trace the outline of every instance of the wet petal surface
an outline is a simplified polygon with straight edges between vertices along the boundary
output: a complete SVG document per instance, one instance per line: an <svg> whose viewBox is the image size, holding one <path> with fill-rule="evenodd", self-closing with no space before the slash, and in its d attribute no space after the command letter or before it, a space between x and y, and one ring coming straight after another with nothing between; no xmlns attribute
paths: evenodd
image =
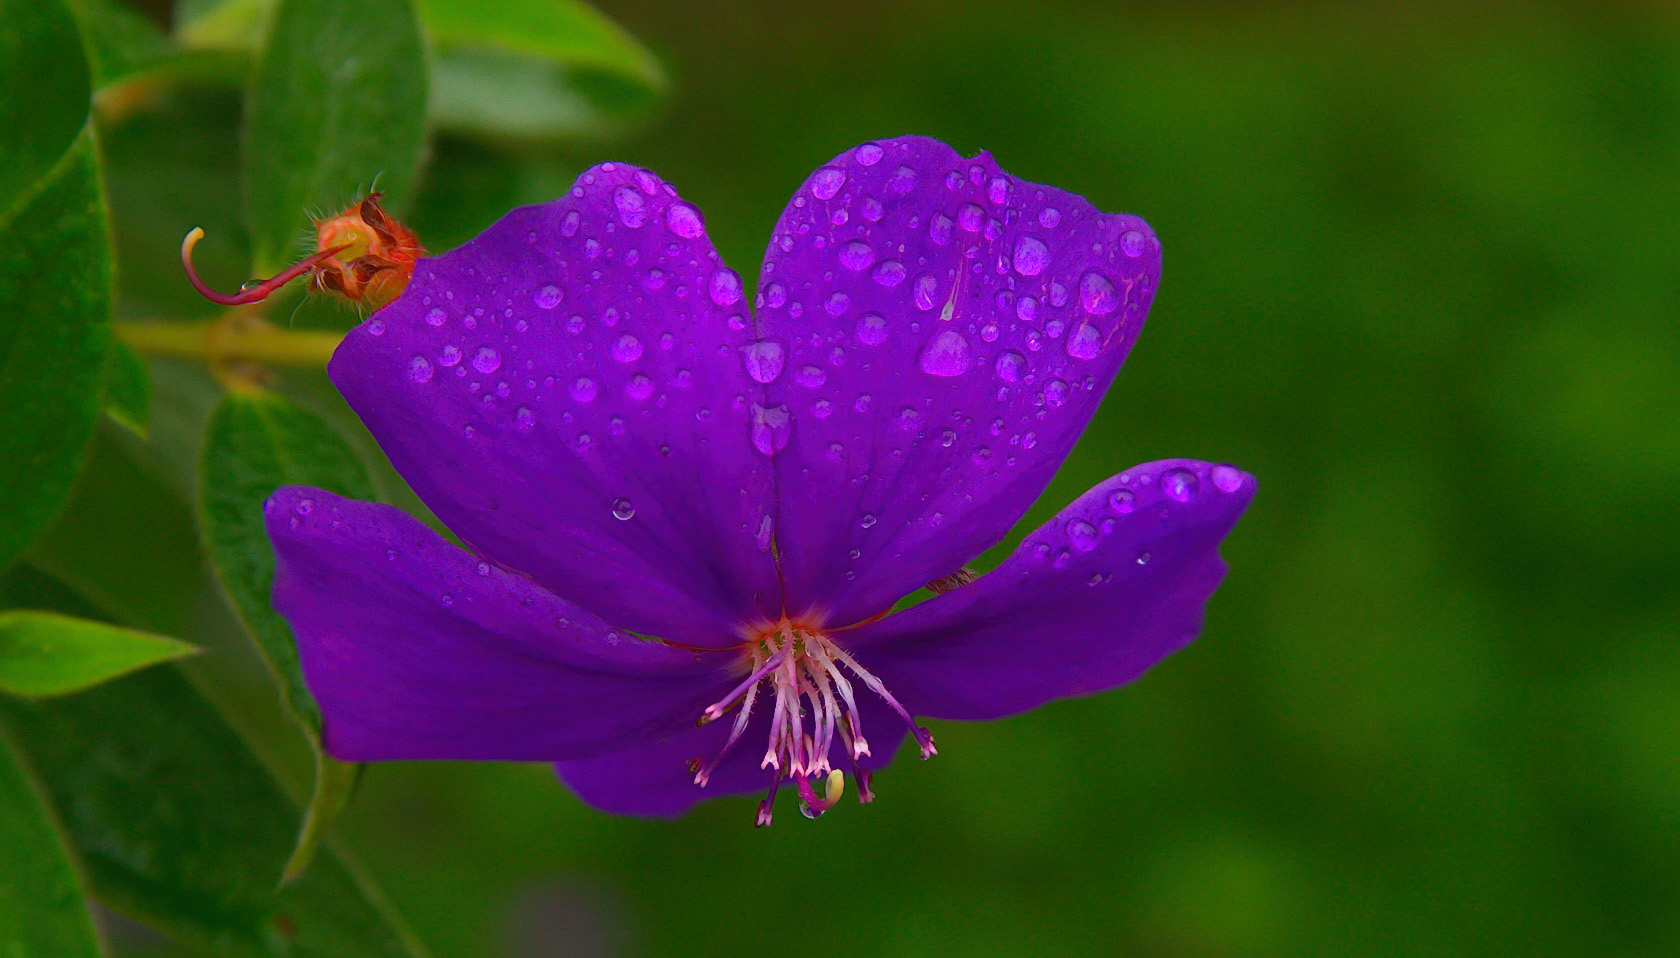
<svg viewBox="0 0 1680 958"><path fill-rule="evenodd" d="M1081 197L1006 175L985 153L969 160L934 139L906 138L862 145L810 176L779 220L762 269L757 317L759 341L778 358L771 369L761 366L767 409L783 410L781 430L766 445L776 461L776 538L789 612L837 626L865 619L926 582L952 572L1003 536L1039 495L1085 426L1139 332L1160 276L1160 247L1146 223L1134 216L1101 214Z"/></svg>
<svg viewBox="0 0 1680 958"><path fill-rule="evenodd" d="M1060 697L1090 694L1128 682L1197 636L1207 602L1226 572L1217 548L1254 496L1254 478L1231 466L1183 460L1144 464L1099 484L1030 536L1001 566L972 583L840 636L859 661L881 678L912 712L938 718L984 720L1015 714Z"/></svg>
<svg viewBox="0 0 1680 958"><path fill-rule="evenodd" d="M550 761L593 755L666 733L692 720L731 681L717 655L680 651L623 633L529 580L457 548L407 514L390 506L345 499L318 489L290 486L275 493L264 510L278 561L273 603L295 632L305 677L324 714L327 750L346 762L412 759Z"/></svg>
<svg viewBox="0 0 1680 958"><path fill-rule="evenodd" d="M771 549L769 460L752 446L767 408L742 359L752 337L739 277L720 261L697 210L646 170L606 163L584 174L567 197L514 211L464 247L420 262L404 295L349 334L329 365L330 376L414 490L449 528L480 552L524 573L623 628L694 644L728 644L741 620L777 616L781 599Z"/></svg>

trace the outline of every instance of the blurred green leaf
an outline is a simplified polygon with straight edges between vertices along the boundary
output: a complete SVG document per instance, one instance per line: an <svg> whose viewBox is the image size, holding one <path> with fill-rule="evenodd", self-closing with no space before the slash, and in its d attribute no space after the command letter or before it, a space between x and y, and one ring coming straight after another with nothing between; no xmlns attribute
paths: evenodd
<svg viewBox="0 0 1680 958"><path fill-rule="evenodd" d="M28 697L44 697L76 692L135 670L194 653L196 648L178 640L52 612L29 610L0 610L0 691Z"/></svg>
<svg viewBox="0 0 1680 958"><path fill-rule="evenodd" d="M0 953L9 958L79 958L103 953L83 896L82 885L65 842L39 788L21 759L0 729Z"/></svg>
<svg viewBox="0 0 1680 958"><path fill-rule="evenodd" d="M423 17L441 49L475 47L523 55L581 69L614 74L660 90L667 82L656 58L621 27L590 6L575 0L503 0L490 9L476 0L418 0Z"/></svg>
<svg viewBox="0 0 1680 958"><path fill-rule="evenodd" d="M409 0L372 0L351 4L336 0L282 0L274 13L247 105L246 176L257 271L266 275L283 268L308 212L340 207L376 182L400 205L410 197L425 141L428 75L418 19Z"/></svg>
<svg viewBox="0 0 1680 958"><path fill-rule="evenodd" d="M49 187L42 179L60 165L60 161L86 123L91 97L90 77L76 20L60 0L0 0L0 70L0 131L4 131L5 146L0 151L0 225L19 214L19 207L29 202L35 191Z"/></svg>
<svg viewBox="0 0 1680 958"><path fill-rule="evenodd" d="M0 522L0 569L9 564L47 524L61 506L78 471L102 403L113 270L108 228L91 133L85 133L55 166L33 198L0 227L0 407L7 421L0 431L0 500L5 516Z"/></svg>
<svg viewBox="0 0 1680 958"><path fill-rule="evenodd" d="M274 610L269 599L276 562L263 522L263 503L277 488L287 485L312 485L358 499L375 499L373 484L359 456L325 420L275 393L236 392L228 394L210 416L200 462L199 509L200 526L212 567L281 686L289 708L307 730L317 752L317 779L308 814L286 876L289 880L302 871L333 817L342 807L355 780L355 771L320 752L321 714L301 674L294 639L285 621Z"/></svg>
<svg viewBox="0 0 1680 958"><path fill-rule="evenodd" d="M338 853L326 852L305 877L275 893L290 842L297 807L214 707L174 668L153 669L73 696L39 702L8 701L0 709L36 770L82 859L92 891L101 901L190 945L220 955L268 957L280 953L327 956L413 955L420 951L365 878Z"/></svg>
<svg viewBox="0 0 1680 958"><path fill-rule="evenodd" d="M116 80L140 71L150 64L175 53L174 46L161 29L134 9L116 0L69 0L85 36L93 89L102 88Z"/></svg>
<svg viewBox="0 0 1680 958"><path fill-rule="evenodd" d="M651 88L614 75L586 73L560 62L476 47L440 50L434 62L432 116L440 130L478 138L538 140L584 136L598 137L623 131L642 115L655 98Z"/></svg>
<svg viewBox="0 0 1680 958"><path fill-rule="evenodd" d="M142 438L146 436L148 428L151 387L150 371L144 359L129 346L119 340L113 340L107 363L106 412L112 419Z"/></svg>

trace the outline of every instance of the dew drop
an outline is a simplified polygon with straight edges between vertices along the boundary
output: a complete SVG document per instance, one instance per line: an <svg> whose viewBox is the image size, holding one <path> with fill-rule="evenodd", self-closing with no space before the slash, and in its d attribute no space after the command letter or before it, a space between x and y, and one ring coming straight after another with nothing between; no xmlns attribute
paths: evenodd
<svg viewBox="0 0 1680 958"><path fill-rule="evenodd" d="M860 271L869 267L875 262L875 252L867 243L854 240L844 245L839 252L839 258L842 265L854 271Z"/></svg>
<svg viewBox="0 0 1680 958"><path fill-rule="evenodd" d="M887 336L887 321L881 314L872 312L863 314L858 320L856 327L856 335L859 341L866 345L874 346L883 342Z"/></svg>
<svg viewBox="0 0 1680 958"><path fill-rule="evenodd" d="M937 303L938 281L932 273L923 273L916 278L913 283L913 301L917 308L924 311L932 310Z"/></svg>
<svg viewBox="0 0 1680 958"><path fill-rule="evenodd" d="M621 221L626 227L637 228L642 226L646 219L645 202L642 194L629 186L618 186L614 192L614 201Z"/></svg>
<svg viewBox="0 0 1680 958"><path fill-rule="evenodd" d="M452 368L459 364L463 357L463 354L459 347L451 343L444 346L440 351L438 363L445 368Z"/></svg>
<svg viewBox="0 0 1680 958"><path fill-rule="evenodd" d="M1014 246L1013 261L1014 270L1024 276L1036 276L1049 266L1050 254L1045 243L1033 237L1021 235Z"/></svg>
<svg viewBox="0 0 1680 958"><path fill-rule="evenodd" d="M1018 382L1027 367L1026 357L1020 352L1013 350L1006 350L998 354L995 363L995 371L998 378L1006 382Z"/></svg>
<svg viewBox="0 0 1680 958"><path fill-rule="evenodd" d="M1211 471L1211 478L1216 488L1223 493L1232 493L1238 490L1242 484L1242 472L1234 466L1227 464L1221 464L1213 467Z"/></svg>
<svg viewBox="0 0 1680 958"><path fill-rule="evenodd" d="M515 417L516 428L523 432L530 432L534 430L535 424L535 415L528 407L520 407L516 410Z"/></svg>
<svg viewBox="0 0 1680 958"><path fill-rule="evenodd" d="M639 401L648 399L656 391L652 380L644 374L638 373L631 377L626 386L626 392L629 397Z"/></svg>
<svg viewBox="0 0 1680 958"><path fill-rule="evenodd" d="M758 404L753 404L750 437L755 448L761 453L767 456L773 455L786 447L791 432L791 414L786 404L768 408Z"/></svg>
<svg viewBox="0 0 1680 958"><path fill-rule="evenodd" d="M435 327L443 325L446 320L447 315L441 307L434 307L425 315L425 321L430 325Z"/></svg>
<svg viewBox="0 0 1680 958"><path fill-rule="evenodd" d="M929 236L932 241L941 246L948 245L952 237L952 232L954 225L952 219L943 214L936 214L929 224Z"/></svg>
<svg viewBox="0 0 1680 958"><path fill-rule="evenodd" d="M1170 498L1182 502L1188 502L1198 493L1200 482L1195 473L1182 467L1175 467L1162 473L1160 477L1161 488Z"/></svg>
<svg viewBox="0 0 1680 958"><path fill-rule="evenodd" d="M798 370L795 377L796 382L800 385L807 388L817 388L823 385L827 379L827 374L819 367L812 365L805 365Z"/></svg>
<svg viewBox="0 0 1680 958"><path fill-rule="evenodd" d="M712 274L709 284L709 293L713 302L720 306L729 306L739 301L742 295L742 285L739 275L732 270L720 269Z"/></svg>
<svg viewBox="0 0 1680 958"><path fill-rule="evenodd" d="M864 514L860 520L860 526L865 529L872 528L878 521L876 517L872 514Z"/></svg>
<svg viewBox="0 0 1680 958"><path fill-rule="evenodd" d="M835 196L846 181L846 174L842 170L832 167L823 167L813 175L811 183L811 193L819 199L827 200Z"/></svg>
<svg viewBox="0 0 1680 958"><path fill-rule="evenodd" d="M1058 226L1061 220L1061 215L1060 211L1053 207L1046 207L1039 212L1038 217L1038 221L1041 226L1046 229L1053 229Z"/></svg>
<svg viewBox="0 0 1680 958"><path fill-rule="evenodd" d="M956 330L947 328L940 331L930 338L920 355L920 366L928 374L945 377L957 376L967 371L973 363L968 341Z"/></svg>
<svg viewBox="0 0 1680 958"><path fill-rule="evenodd" d="M575 209L566 213L562 220L561 229L561 235L568 238L575 235L580 225L580 215Z"/></svg>
<svg viewBox="0 0 1680 958"><path fill-rule="evenodd" d="M1098 534L1096 528L1090 523L1082 519L1077 519L1070 522L1066 528L1070 543L1077 549L1086 552L1092 551L1098 544Z"/></svg>
<svg viewBox="0 0 1680 958"><path fill-rule="evenodd" d="M1069 386L1065 381L1058 378L1046 382L1044 392L1046 404L1053 408L1060 407L1066 403L1069 395Z"/></svg>
<svg viewBox="0 0 1680 958"><path fill-rule="evenodd" d="M876 143L865 143L856 149L856 158L860 165L867 167L872 166L879 162L884 157L884 149Z"/></svg>
<svg viewBox="0 0 1680 958"><path fill-rule="evenodd" d="M627 499L619 498L614 500L612 507L612 515L617 519L621 521L627 521L631 519L635 516L636 512L635 506Z"/></svg>
<svg viewBox="0 0 1680 958"><path fill-rule="evenodd" d="M1102 335L1092 323L1082 322L1066 340L1066 350L1069 356L1077 359L1088 360L1096 358L1101 353L1102 343Z"/></svg>
<svg viewBox="0 0 1680 958"><path fill-rule="evenodd" d="M534 295L533 300L536 306L543 309L552 309L559 305L563 298L563 292L558 286L551 284L542 286Z"/></svg>
<svg viewBox="0 0 1680 958"><path fill-rule="evenodd" d="M837 317L843 314L850 307L851 301L850 296L842 291L836 291L827 298L824 303L824 310L830 317Z"/></svg>
<svg viewBox="0 0 1680 958"><path fill-rule="evenodd" d="M476 351L472 360L473 367L480 372L486 374L495 372L501 365L501 358L497 350L489 346L481 346Z"/></svg>
<svg viewBox="0 0 1680 958"><path fill-rule="evenodd" d="M971 233L978 233L982 226L985 216L983 209L977 205L972 203L965 205L958 210L957 224L965 231Z"/></svg>
<svg viewBox="0 0 1680 958"><path fill-rule="evenodd" d="M667 207L665 216L667 225L671 231L679 236L690 239L700 237L704 231L703 219L699 211L691 205L681 202L673 202Z"/></svg>
<svg viewBox="0 0 1680 958"><path fill-rule="evenodd" d="M1079 291L1082 304L1087 311L1094 315L1105 315L1115 310L1119 303L1112 283L1104 276L1095 272L1088 272L1081 278Z"/></svg>
<svg viewBox="0 0 1680 958"><path fill-rule="evenodd" d="M409 377L413 382L423 384L429 382L433 376L432 364L425 357L417 355L411 358L409 365Z"/></svg>
<svg viewBox="0 0 1680 958"><path fill-rule="evenodd" d="M781 344L773 340L761 340L750 343L742 349L744 364L749 375L756 383L767 384L774 382L781 374L785 360L785 351Z"/></svg>
<svg viewBox="0 0 1680 958"><path fill-rule="evenodd" d="M989 182L987 188L987 196L993 204L1000 205L1007 203L1009 196L1009 183L1001 177L994 177Z"/></svg>
<svg viewBox="0 0 1680 958"><path fill-rule="evenodd" d="M872 277L877 284L890 288L900 285L905 279L907 272L903 264L895 260L887 260L878 264L872 272Z"/></svg>
<svg viewBox="0 0 1680 958"><path fill-rule="evenodd" d="M1147 246L1143 232L1135 230L1128 230L1120 236L1120 247L1125 256L1134 258L1142 256Z"/></svg>
<svg viewBox="0 0 1680 958"><path fill-rule="evenodd" d="M369 334L376 337L382 336L385 331L385 325L382 319L375 318L370 320L367 324Z"/></svg>
<svg viewBox="0 0 1680 958"><path fill-rule="evenodd" d="M1122 515L1131 513L1135 508L1136 494L1128 489L1116 489L1109 497L1109 506L1112 511Z"/></svg>
<svg viewBox="0 0 1680 958"><path fill-rule="evenodd" d="M619 337L611 346L610 353L615 360L622 363L632 362L641 357L643 353L643 346L638 338L628 333Z"/></svg>

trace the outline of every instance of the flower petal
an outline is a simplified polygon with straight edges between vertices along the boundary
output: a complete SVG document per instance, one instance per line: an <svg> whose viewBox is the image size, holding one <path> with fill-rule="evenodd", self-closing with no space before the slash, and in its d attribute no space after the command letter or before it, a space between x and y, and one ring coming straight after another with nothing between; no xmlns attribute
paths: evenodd
<svg viewBox="0 0 1680 958"><path fill-rule="evenodd" d="M690 722L730 684L718 656L683 651L623 634L528 579L460 550L401 510L302 486L278 490L265 507L267 529L278 558L272 601L294 630L305 679L323 711L327 750L346 762L412 759L548 761L588 756L650 738Z"/></svg>
<svg viewBox="0 0 1680 958"><path fill-rule="evenodd" d="M738 277L720 261L697 210L646 170L606 163L584 174L567 196L545 205L517 209L460 249L420 262L404 294L349 334L329 365L330 376L414 490L449 528L480 552L523 572L619 626L692 644L730 644L739 621L779 615L780 591L770 550L769 462L750 445L756 387L743 368L740 349L751 337Z"/></svg>
<svg viewBox="0 0 1680 958"><path fill-rule="evenodd" d="M1030 536L1000 567L967 585L842 636L855 656L913 712L937 718L986 720L1026 711L1052 699L1101 691L1133 680L1158 661L1192 640L1201 628L1205 605L1226 572L1217 547L1253 497L1254 478L1234 468L1183 459L1144 464L1099 484Z"/></svg>
<svg viewBox="0 0 1680 958"><path fill-rule="evenodd" d="M701 801L750 792L764 792L770 787L773 772L760 767L769 731L769 709L758 710L738 742L714 770L705 788L694 784L693 760L711 761L728 737L731 716L701 727L684 728L659 741L584 760L561 762L556 767L561 779L589 805L608 813L675 818ZM872 751L858 763L867 771L890 764L908 731L901 719L872 694L862 690L859 701L861 720ZM844 746L837 738L830 748L830 764L847 775L847 790L854 793L857 787Z"/></svg>
<svg viewBox="0 0 1680 958"><path fill-rule="evenodd" d="M1034 502L1082 431L1142 327L1160 275L1160 246L1146 223L1135 216L1102 214L1082 197L1008 176L986 153L967 160L941 142L914 137L861 145L812 174L787 207L774 232L760 280L758 333L779 358L779 374L769 378L766 405L792 415L776 457L777 543L789 611L840 625L866 619L926 582L950 573L1000 539Z"/></svg>

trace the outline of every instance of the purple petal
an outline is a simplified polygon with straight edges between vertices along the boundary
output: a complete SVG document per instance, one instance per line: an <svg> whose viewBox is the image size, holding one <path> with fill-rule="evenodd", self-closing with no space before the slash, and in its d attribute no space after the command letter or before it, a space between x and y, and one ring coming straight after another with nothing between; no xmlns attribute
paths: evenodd
<svg viewBox="0 0 1680 958"><path fill-rule="evenodd" d="M1225 573L1217 548L1253 497L1254 479L1231 466L1170 459L1140 466L1098 485L1029 537L1001 566L973 583L843 635L855 655L913 712L939 718L982 720L1023 712L1052 699L1101 691L1133 680L1158 661L1192 640L1201 628L1205 605Z"/></svg>
<svg viewBox="0 0 1680 958"><path fill-rule="evenodd" d="M743 793L768 791L773 777L772 770L760 768L769 731L769 709L757 710L744 734L714 771L704 789L694 783L693 760L711 761L729 734L730 716L705 726L680 729L662 740L589 759L557 763L557 770L562 780L588 804L607 813L676 818L701 801ZM865 692L859 701L861 720L872 751L858 763L865 771L883 767L892 761L907 731L901 719L870 693ZM837 738L830 747L830 764L846 774L847 801L855 801L857 785L844 747Z"/></svg>
<svg viewBox="0 0 1680 958"><path fill-rule="evenodd" d="M458 549L401 510L304 487L278 490L265 507L266 523L278 560L272 603L294 630L305 677L325 716L325 744L332 755L346 761L417 759L546 761L591 756L689 724L730 685L723 656L704 656L624 635L528 579Z"/></svg>
<svg viewBox="0 0 1680 958"><path fill-rule="evenodd" d="M729 644L741 620L778 617L782 603L770 546L769 461L751 445L758 388L743 368L741 351L751 338L738 276L722 264L695 209L651 173L609 163L583 174L567 197L515 211L456 251L421 261L405 293L348 336L328 367L332 378L409 484L446 525L480 552L533 577L619 626L693 644Z"/></svg>
<svg viewBox="0 0 1680 958"><path fill-rule="evenodd" d="M929 581L950 573L1000 539L1036 499L1079 436L1139 332L1160 276L1160 247L1146 223L1134 216L1102 214L1079 196L1009 177L985 153L968 160L934 139L906 138L861 146L814 173L787 207L772 237L760 284L759 335L782 354L765 403L792 413L775 458L778 493L776 535L789 612L840 625L864 619Z"/></svg>

